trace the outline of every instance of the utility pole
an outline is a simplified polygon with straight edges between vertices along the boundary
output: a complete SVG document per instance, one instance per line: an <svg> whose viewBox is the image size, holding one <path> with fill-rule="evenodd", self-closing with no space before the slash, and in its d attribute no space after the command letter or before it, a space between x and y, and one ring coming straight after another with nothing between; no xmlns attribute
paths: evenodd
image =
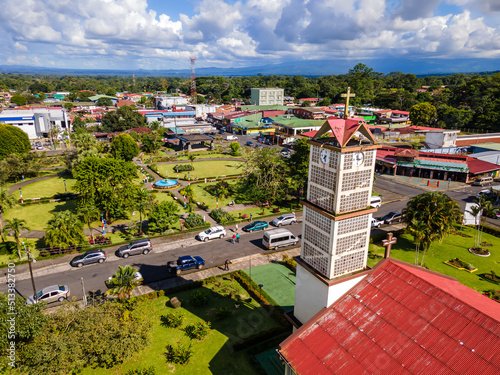
<svg viewBox="0 0 500 375"><path fill-rule="evenodd" d="M27 249L25 245L24 241L22 241L23 246L26 253L28 257L28 262L31 279L33 291L34 300L37 301L36 289L35 285L34 280L32 269L32 261L36 262L37 261L33 258L32 258L31 254Z"/></svg>
<svg viewBox="0 0 500 375"><path fill-rule="evenodd" d="M83 293L83 298L84 308L86 308L87 304L87 297L85 292L84 281L83 277L81 277L81 281Z"/></svg>

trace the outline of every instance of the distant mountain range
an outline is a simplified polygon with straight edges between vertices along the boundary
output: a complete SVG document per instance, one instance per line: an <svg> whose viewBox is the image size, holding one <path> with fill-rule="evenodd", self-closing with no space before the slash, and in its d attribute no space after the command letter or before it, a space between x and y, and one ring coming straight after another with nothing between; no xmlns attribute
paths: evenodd
<svg viewBox="0 0 500 375"><path fill-rule="evenodd" d="M412 73L418 76L441 75L446 75L458 73L469 74L491 74L499 71L500 59L479 59L450 60L434 59L420 60L398 59L374 60L357 61L347 60L300 60L277 64L270 64L258 66L231 68L207 67L196 67L196 76L251 76L259 74L266 75L299 75L312 77L319 76L345 74L358 63L361 62L378 72L387 73L395 71L400 71L404 73ZM165 69L161 70L125 69L121 70L113 69L85 69L55 68L28 66L0 65L0 74L22 74L87 75L131 76L134 72L136 76L167 76L190 77L190 69Z"/></svg>

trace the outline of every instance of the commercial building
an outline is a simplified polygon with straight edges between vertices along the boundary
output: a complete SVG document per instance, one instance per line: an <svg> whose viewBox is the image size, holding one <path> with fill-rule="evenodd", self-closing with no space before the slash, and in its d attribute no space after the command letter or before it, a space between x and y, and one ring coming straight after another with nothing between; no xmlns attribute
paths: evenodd
<svg viewBox="0 0 500 375"><path fill-rule="evenodd" d="M280 88L251 88L251 105L284 105L284 89Z"/></svg>
<svg viewBox="0 0 500 375"><path fill-rule="evenodd" d="M18 110L5 110L0 113L0 122L3 123L15 126L24 131L30 139L36 139L44 137L47 137L49 132L52 128L57 127L62 131L70 129L70 120L65 109L57 107L58 108L38 108Z"/></svg>

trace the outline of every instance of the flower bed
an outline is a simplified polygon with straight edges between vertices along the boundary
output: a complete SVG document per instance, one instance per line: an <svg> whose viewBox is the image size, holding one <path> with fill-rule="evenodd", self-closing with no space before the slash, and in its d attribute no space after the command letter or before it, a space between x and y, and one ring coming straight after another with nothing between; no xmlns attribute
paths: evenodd
<svg viewBox="0 0 500 375"><path fill-rule="evenodd" d="M497 274L493 271L490 272L492 273L487 274L489 273L480 274L479 276L483 279L487 281L495 284L500 285L500 276L496 275Z"/></svg>
<svg viewBox="0 0 500 375"><path fill-rule="evenodd" d="M490 256L490 252L486 249L482 248L469 248L468 250L471 254L483 257L488 257Z"/></svg>
<svg viewBox="0 0 500 375"><path fill-rule="evenodd" d="M478 270L477 268L476 268L471 264L463 261L458 258L454 258L444 262L446 264L452 267L460 270L464 270L470 273L472 273Z"/></svg>

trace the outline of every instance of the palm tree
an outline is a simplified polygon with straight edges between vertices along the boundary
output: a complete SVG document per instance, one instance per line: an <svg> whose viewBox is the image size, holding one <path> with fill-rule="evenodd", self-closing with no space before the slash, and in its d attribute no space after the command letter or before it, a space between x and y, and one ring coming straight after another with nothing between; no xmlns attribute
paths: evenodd
<svg viewBox="0 0 500 375"><path fill-rule="evenodd" d="M91 223L99 218L99 211L95 204L93 200L90 201L84 204L80 204L77 210L78 212L79 217L88 225L88 228L93 242L94 239L92 231Z"/></svg>
<svg viewBox="0 0 500 375"><path fill-rule="evenodd" d="M55 213L52 219L50 219L45 230L45 242L47 245L61 249L73 246L76 246L85 241L85 237L83 233L83 224L79 219L77 215L69 211L64 211Z"/></svg>
<svg viewBox="0 0 500 375"><path fill-rule="evenodd" d="M120 299L129 298L134 288L140 285L140 280L137 280L136 277L137 270L129 265L124 266L126 267L119 266L118 270L107 283L109 290L105 293L116 296Z"/></svg>
<svg viewBox="0 0 500 375"><path fill-rule="evenodd" d="M8 194L8 191L6 187L2 186L0 188L0 235L2 239L2 242L5 242L5 240L3 232L3 215L6 209L8 209L12 208L16 204L16 200L13 196Z"/></svg>
<svg viewBox="0 0 500 375"><path fill-rule="evenodd" d="M416 241L423 250L421 264L423 267L423 260L432 243L437 239L440 243L443 238L453 230L457 224L461 222L461 216L460 207L457 202L448 197L447 195L439 192L429 192L413 197L408 203L406 209L402 211L405 216L404 220L408 223L407 230L417 236Z"/></svg>
<svg viewBox="0 0 500 375"><path fill-rule="evenodd" d="M191 162L191 166L193 169L193 163L196 158L196 156L192 154L190 154L189 153L188 158Z"/></svg>
<svg viewBox="0 0 500 375"><path fill-rule="evenodd" d="M478 204L470 207L470 212L473 216L475 220L476 230L475 237L474 235L475 244L475 248L479 248L480 238L479 239L480 229L480 216L482 212L482 207Z"/></svg>
<svg viewBox="0 0 500 375"><path fill-rule="evenodd" d="M415 259L415 265L419 265L420 255L419 253L421 245L426 235L425 231L426 231L427 227L424 223L420 222L415 219L413 219L411 223L407 227L407 229L414 239L416 248ZM423 263L423 258L422 261Z"/></svg>
<svg viewBox="0 0 500 375"><path fill-rule="evenodd" d="M30 228L26 226L26 221L22 219L13 218L12 220L6 220L5 230L9 232L11 231L14 232L14 237L16 242L18 253L19 260L21 260L20 240L21 230L25 230L30 231Z"/></svg>
<svg viewBox="0 0 500 375"><path fill-rule="evenodd" d="M139 188L135 196L134 207L139 213L140 217L140 232L144 231L143 230L143 223L142 218L143 214L146 214L146 210L150 207L151 203L151 197L152 199L151 193L147 190L140 188Z"/></svg>
<svg viewBox="0 0 500 375"><path fill-rule="evenodd" d="M485 220L487 216L489 216L494 213L494 209L492 204L490 200L487 200L484 196L480 196L480 198L474 201L478 205L471 207L471 212L476 219L477 233L477 239L475 242L475 247L478 248L480 247L482 238L482 234L481 227ZM477 218L479 217L479 223Z"/></svg>

